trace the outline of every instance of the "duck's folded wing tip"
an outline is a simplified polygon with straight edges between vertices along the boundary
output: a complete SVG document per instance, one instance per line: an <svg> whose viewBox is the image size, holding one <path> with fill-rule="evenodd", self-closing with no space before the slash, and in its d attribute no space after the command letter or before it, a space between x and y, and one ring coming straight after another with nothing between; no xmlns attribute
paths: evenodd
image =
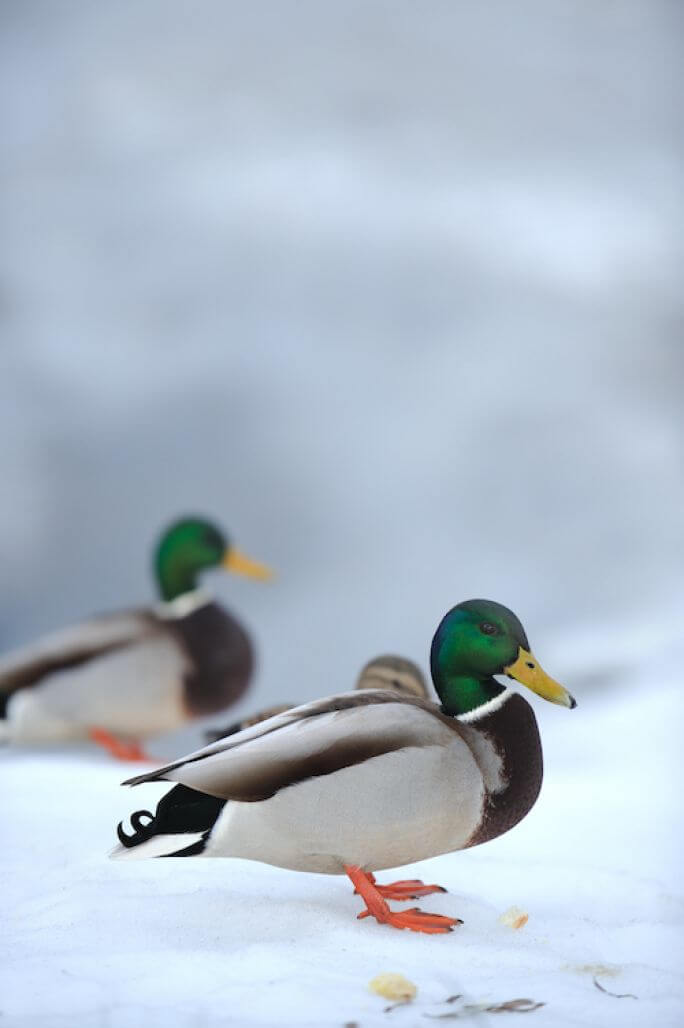
<svg viewBox="0 0 684 1028"><path fill-rule="evenodd" d="M121 786L133 786L149 782L165 780L165 772L170 769L163 767L153 771L144 773L130 778L121 782Z"/></svg>

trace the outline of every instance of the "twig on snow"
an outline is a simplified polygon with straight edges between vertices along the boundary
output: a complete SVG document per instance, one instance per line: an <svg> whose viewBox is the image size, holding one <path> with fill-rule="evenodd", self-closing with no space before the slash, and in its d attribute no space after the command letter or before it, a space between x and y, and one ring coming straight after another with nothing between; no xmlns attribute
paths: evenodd
<svg viewBox="0 0 684 1028"><path fill-rule="evenodd" d="M602 985L594 975L593 979L593 983L598 990L605 994L615 998L631 998L637 1001L638 997L636 995L628 993L620 994L615 993L609 990Z"/></svg>
<svg viewBox="0 0 684 1028"><path fill-rule="evenodd" d="M522 1013L531 1012L544 1006L546 1002L536 1002L527 998L519 998L496 1004L466 1004L458 1010L442 1014L423 1014L423 1017L434 1019L456 1019L463 1016L470 1016L476 1013L518 1012ZM459 996L450 998L447 1003L459 998Z"/></svg>

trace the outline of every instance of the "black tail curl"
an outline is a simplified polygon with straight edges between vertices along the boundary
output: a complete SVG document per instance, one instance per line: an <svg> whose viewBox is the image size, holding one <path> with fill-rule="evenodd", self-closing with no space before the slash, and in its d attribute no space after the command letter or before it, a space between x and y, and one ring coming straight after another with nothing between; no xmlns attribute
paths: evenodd
<svg viewBox="0 0 684 1028"><path fill-rule="evenodd" d="M190 856L200 852L226 802L225 800L210 796L182 785L176 785L159 801L154 816L149 810L139 810L130 815L130 822L133 832L128 834L124 831L122 822L116 827L119 840L124 847L129 849L148 841L156 835L181 835L201 832L206 834L200 847L196 844L168 855L180 856L185 855Z"/></svg>
<svg viewBox="0 0 684 1028"><path fill-rule="evenodd" d="M142 810L133 813L130 817L130 822L134 832L130 834L126 834L123 828L123 822L119 822L117 829L117 833L119 840L124 847L131 848L144 842L151 838L156 832L154 815L150 811ZM141 818L149 818L148 824L142 824Z"/></svg>

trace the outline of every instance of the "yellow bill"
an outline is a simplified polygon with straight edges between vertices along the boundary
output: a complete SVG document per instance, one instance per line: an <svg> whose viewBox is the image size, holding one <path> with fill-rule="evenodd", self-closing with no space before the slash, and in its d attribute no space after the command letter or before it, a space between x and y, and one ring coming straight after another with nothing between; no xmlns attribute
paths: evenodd
<svg viewBox="0 0 684 1028"><path fill-rule="evenodd" d="M265 565L253 560L233 547L231 547L227 552L222 562L222 567L231 572L255 579L266 581L273 578L273 572Z"/></svg>
<svg viewBox="0 0 684 1028"><path fill-rule="evenodd" d="M516 661L510 665L504 668L504 672L521 683L546 700L573 709L577 704L571 694L544 671L532 653L526 650L521 645Z"/></svg>

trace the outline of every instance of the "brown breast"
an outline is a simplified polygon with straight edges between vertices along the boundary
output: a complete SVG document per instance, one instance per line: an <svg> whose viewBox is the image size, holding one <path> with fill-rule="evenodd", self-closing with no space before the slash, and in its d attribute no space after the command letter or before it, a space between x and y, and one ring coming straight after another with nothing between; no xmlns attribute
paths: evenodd
<svg viewBox="0 0 684 1028"><path fill-rule="evenodd" d="M236 620L216 603L208 603L182 619L164 622L174 634L187 655L191 668L184 678L184 699L187 710L193 716L201 716L218 712L235 702L246 690L253 671L254 659L253 649L248 635Z"/></svg>
<svg viewBox="0 0 684 1028"><path fill-rule="evenodd" d="M481 824L468 842L468 846L478 845L504 833L521 821L533 806L539 794L543 776L543 763L541 743L535 715L530 705L516 693L512 693L500 708L471 723L471 727L483 735L490 743L501 761L501 777L504 788L487 793Z"/></svg>

